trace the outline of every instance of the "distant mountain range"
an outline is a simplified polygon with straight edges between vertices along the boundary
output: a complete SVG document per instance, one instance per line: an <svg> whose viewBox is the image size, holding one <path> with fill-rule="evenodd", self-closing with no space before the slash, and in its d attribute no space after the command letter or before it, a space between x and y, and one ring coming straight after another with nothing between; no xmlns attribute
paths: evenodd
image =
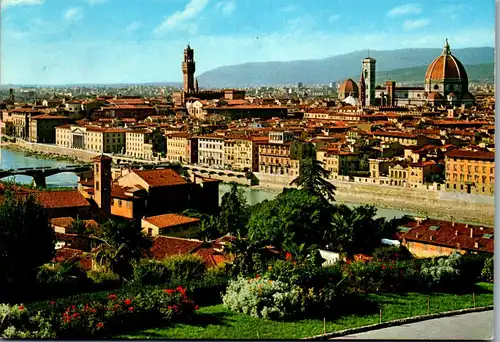
<svg viewBox="0 0 500 342"><path fill-rule="evenodd" d="M361 67L361 60L368 56L367 50L363 50L322 59L281 62L259 62L220 67L206 72L198 76L199 85L204 88L243 87L252 86L296 84L301 81L304 85L313 84L327 84L333 81L337 82L350 77L358 81ZM430 48L421 48L419 49L405 49L386 51L378 51L370 50L369 56L377 60L377 83L382 83L387 77L399 82L412 83L418 82L423 83L426 68L435 58L441 54L442 49ZM483 79L493 80L494 47L483 47L481 48L468 48L451 50L453 54L457 57L467 69L470 80Z"/></svg>

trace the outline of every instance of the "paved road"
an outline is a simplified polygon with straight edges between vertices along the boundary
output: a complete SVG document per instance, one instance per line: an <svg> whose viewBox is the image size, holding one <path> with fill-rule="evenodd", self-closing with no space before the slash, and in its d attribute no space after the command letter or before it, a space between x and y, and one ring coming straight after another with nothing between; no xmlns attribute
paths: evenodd
<svg viewBox="0 0 500 342"><path fill-rule="evenodd" d="M435 319L376 330L350 335L340 337L334 339L367 339L372 340L381 339L385 340L394 339L428 339L432 340L436 339L451 340L489 340L493 339L494 315L493 309L489 311L471 313L454 316Z"/></svg>

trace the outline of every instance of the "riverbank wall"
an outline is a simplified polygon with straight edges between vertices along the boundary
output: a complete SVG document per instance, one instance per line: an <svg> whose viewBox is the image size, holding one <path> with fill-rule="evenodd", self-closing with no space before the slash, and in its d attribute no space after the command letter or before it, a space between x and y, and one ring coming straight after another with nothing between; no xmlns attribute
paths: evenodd
<svg viewBox="0 0 500 342"><path fill-rule="evenodd" d="M494 225L495 204L493 196L487 196L454 192L447 192L443 190L439 190L435 187L425 188L412 188L366 183L356 177L355 182L342 179L330 180L337 187L335 199L340 202L368 204L382 207L398 209L412 212L416 212L446 220L456 220L482 223L486 225ZM19 141L13 144L25 150L41 153L52 153L72 157L87 163L99 153L60 147L52 145L31 143ZM258 185L250 187L259 190L278 193L285 187L289 187L293 177L282 175L270 175L259 173L253 173L259 181ZM215 172L209 176L227 182L235 182L241 185L249 186L248 180L244 178L231 177L219 174L221 170L211 170Z"/></svg>
<svg viewBox="0 0 500 342"><path fill-rule="evenodd" d="M420 213L445 220L455 220L471 222L478 222L488 225L494 225L495 201L493 196L487 196L463 193L449 192L432 187L428 189L424 188L410 188L366 183L359 181L330 180L337 187L335 199L340 202L369 204L381 207L391 208ZM284 187L288 187L293 178L289 176L274 176L255 173L260 182L257 188L266 191L278 192Z"/></svg>

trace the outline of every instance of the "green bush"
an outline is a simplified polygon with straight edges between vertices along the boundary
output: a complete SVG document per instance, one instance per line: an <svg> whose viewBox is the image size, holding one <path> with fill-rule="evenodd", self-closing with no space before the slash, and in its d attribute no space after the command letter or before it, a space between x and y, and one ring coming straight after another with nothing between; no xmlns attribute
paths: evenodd
<svg viewBox="0 0 500 342"><path fill-rule="evenodd" d="M388 261L395 260L393 261L402 260L409 260L414 258L407 248L401 245L402 246L387 246L379 247L374 250L373 255L374 259L382 261Z"/></svg>
<svg viewBox="0 0 500 342"><path fill-rule="evenodd" d="M135 265L134 270L134 282L141 284L161 284L170 282L174 282L182 283L191 280L202 278L206 271L206 266L202 258L197 255L187 254L189 255L177 255L169 257L161 261L144 259Z"/></svg>
<svg viewBox="0 0 500 342"><path fill-rule="evenodd" d="M108 290L119 288L121 285L121 281L120 276L112 272L96 271L87 271L87 277L91 280L93 284L92 288L97 291Z"/></svg>
<svg viewBox="0 0 500 342"><path fill-rule="evenodd" d="M206 266L203 259L200 256L192 254L188 254L180 255L182 254L169 257L163 260L167 268L170 272L172 280L183 281L194 279L201 279L206 271Z"/></svg>
<svg viewBox="0 0 500 342"><path fill-rule="evenodd" d="M223 299L223 304L232 311L239 312L255 317L267 319L280 319L289 318L297 314L300 310L300 288L297 286L291 286L286 283L263 278L255 279L247 279L240 277L236 280L230 281Z"/></svg>
<svg viewBox="0 0 500 342"><path fill-rule="evenodd" d="M481 274L484 267L485 262L487 258L485 255L477 254L465 254L460 257L458 266L459 274L459 284L462 290L469 290L473 287L475 283L481 280Z"/></svg>
<svg viewBox="0 0 500 342"><path fill-rule="evenodd" d="M2 321L9 323L0 325L0 334L13 338L32 337L54 337L60 339L80 339L112 336L133 329L140 329L156 324L167 324L174 319L179 320L185 320L189 318L197 307L187 295L185 289L180 286L174 289L143 289L132 296L113 293L101 298L90 301L57 301L51 302L42 310L36 311L36 305L18 306L17 310L22 312L16 312L16 308L10 308L9 313Z"/></svg>
<svg viewBox="0 0 500 342"><path fill-rule="evenodd" d="M481 276L484 281L488 282L493 283L494 279L494 266L493 255L485 260L483 270L482 268Z"/></svg>
<svg viewBox="0 0 500 342"><path fill-rule="evenodd" d="M455 290L459 285L459 280L461 257L459 253L454 253L448 257L440 258L432 258L423 262L421 268L421 273L423 284L427 290L440 291Z"/></svg>
<svg viewBox="0 0 500 342"><path fill-rule="evenodd" d="M54 265L49 264L41 266L38 270L36 280L36 295L47 297L64 296L87 289L91 284L91 282L84 271L75 262L64 262Z"/></svg>

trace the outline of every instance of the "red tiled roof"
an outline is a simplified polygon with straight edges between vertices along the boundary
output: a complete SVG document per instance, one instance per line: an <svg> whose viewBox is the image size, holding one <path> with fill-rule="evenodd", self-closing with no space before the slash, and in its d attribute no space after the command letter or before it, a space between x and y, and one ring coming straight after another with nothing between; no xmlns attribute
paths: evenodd
<svg viewBox="0 0 500 342"><path fill-rule="evenodd" d="M61 248L57 250L55 256L53 260L56 262L61 262L75 258L82 255L84 251L76 249L68 248L64 247L66 248Z"/></svg>
<svg viewBox="0 0 500 342"><path fill-rule="evenodd" d="M460 149L456 149L451 151L446 154L447 157L452 158L459 158L477 160L483 160L494 161L495 155L493 152L486 151L482 151L478 150L476 151Z"/></svg>
<svg viewBox="0 0 500 342"><path fill-rule="evenodd" d="M208 268L216 267L222 263L226 262L231 260L231 259L227 257L221 252L217 251L213 248L200 248L194 253L200 256L204 261Z"/></svg>
<svg viewBox="0 0 500 342"><path fill-rule="evenodd" d="M40 204L49 209L56 208L83 207L90 207L89 203L82 195L78 190L65 190L63 191L40 191L37 195Z"/></svg>
<svg viewBox="0 0 500 342"><path fill-rule="evenodd" d="M373 135L376 136L394 137L407 138L413 139L417 138L417 135L409 133L392 131L376 131L378 132L373 132Z"/></svg>
<svg viewBox="0 0 500 342"><path fill-rule="evenodd" d="M58 218L52 218L51 221L51 225L66 228L70 227L71 225L75 220L74 218L70 217L62 217ZM86 226L96 226L98 225L96 221L95 221L91 219L89 220L83 220Z"/></svg>
<svg viewBox="0 0 500 342"><path fill-rule="evenodd" d="M154 225L160 229L162 229L181 225L188 224L199 223L200 219L190 217L176 214L163 214L149 217L145 217L144 220Z"/></svg>
<svg viewBox="0 0 500 342"><path fill-rule="evenodd" d="M176 172L171 169L155 169L157 170L152 170L134 171L135 175L136 174L152 187L156 187L171 186L177 185L188 184L188 182Z"/></svg>
<svg viewBox="0 0 500 342"><path fill-rule="evenodd" d="M448 221L444 221L427 219L421 222L415 221L401 226L412 229L408 232L400 234L400 238L408 240L421 242L429 244L438 245L468 250L482 251L486 252L493 253L494 249L494 242L493 238L494 232L494 228L490 228L477 226L467 225L463 223L453 223ZM429 228L433 226L439 228L435 230ZM486 238L484 234L489 234L491 238ZM476 242L479 247L474 247ZM473 235L471 236L471 229Z"/></svg>
<svg viewBox="0 0 500 342"><path fill-rule="evenodd" d="M159 259L163 259L169 256L180 254L186 254L191 253L203 245L203 241L178 238L172 237L163 236L159 236L154 239L152 249L151 247L151 252L154 258Z"/></svg>

